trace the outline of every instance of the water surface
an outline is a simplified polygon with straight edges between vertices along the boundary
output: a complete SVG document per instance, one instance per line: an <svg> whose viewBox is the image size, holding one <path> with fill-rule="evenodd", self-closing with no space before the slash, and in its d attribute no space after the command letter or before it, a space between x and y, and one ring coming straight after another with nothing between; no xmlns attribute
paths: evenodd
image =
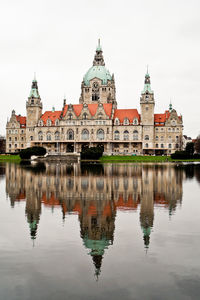
<svg viewBox="0 0 200 300"><path fill-rule="evenodd" d="M0 299L85 299L89 300L98 299L196 299L200 298L200 186L200 165L152 164L53 164L23 165L6 163L0 165Z"/></svg>

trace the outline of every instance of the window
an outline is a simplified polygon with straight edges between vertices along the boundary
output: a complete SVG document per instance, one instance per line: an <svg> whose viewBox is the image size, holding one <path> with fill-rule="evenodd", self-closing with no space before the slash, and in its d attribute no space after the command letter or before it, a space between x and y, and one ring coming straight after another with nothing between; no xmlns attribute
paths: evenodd
<svg viewBox="0 0 200 300"><path fill-rule="evenodd" d="M127 118L125 118L123 124L125 125L129 125L129 119Z"/></svg>
<svg viewBox="0 0 200 300"><path fill-rule="evenodd" d="M11 137L9 137L9 141L11 141Z"/></svg>
<svg viewBox="0 0 200 300"><path fill-rule="evenodd" d="M59 121L58 118L55 122L55 126L59 126Z"/></svg>
<svg viewBox="0 0 200 300"><path fill-rule="evenodd" d="M21 141L25 140L24 139L24 137L21 137Z"/></svg>
<svg viewBox="0 0 200 300"><path fill-rule="evenodd" d="M161 148L164 148L164 144L161 144Z"/></svg>
<svg viewBox="0 0 200 300"><path fill-rule="evenodd" d="M51 141L51 133L49 132L48 131L46 137L47 141Z"/></svg>
<svg viewBox="0 0 200 300"><path fill-rule="evenodd" d="M107 128L107 134L109 134L109 128Z"/></svg>
<svg viewBox="0 0 200 300"><path fill-rule="evenodd" d="M117 129L114 133L114 140L119 140L120 138L120 134L118 130Z"/></svg>
<svg viewBox="0 0 200 300"><path fill-rule="evenodd" d="M83 115L83 119L86 120L88 118L87 113L84 113Z"/></svg>
<svg viewBox="0 0 200 300"><path fill-rule="evenodd" d="M70 128L67 132L67 140L74 140L74 131L71 129Z"/></svg>
<svg viewBox="0 0 200 300"><path fill-rule="evenodd" d="M24 146L22 143L21 145L22 149Z"/></svg>
<svg viewBox="0 0 200 300"><path fill-rule="evenodd" d="M169 148L172 148L172 146L173 145L169 144Z"/></svg>
<svg viewBox="0 0 200 300"><path fill-rule="evenodd" d="M17 144L15 144L15 148L17 148Z"/></svg>
<svg viewBox="0 0 200 300"><path fill-rule="evenodd" d="M39 122L39 126L43 126L43 121L41 119Z"/></svg>
<svg viewBox="0 0 200 300"><path fill-rule="evenodd" d="M171 136L168 136L168 139L171 140Z"/></svg>
<svg viewBox="0 0 200 300"><path fill-rule="evenodd" d="M118 118L115 118L115 122L114 120L115 125L119 125L120 123Z"/></svg>
<svg viewBox="0 0 200 300"><path fill-rule="evenodd" d="M149 135L145 135L145 140L149 140Z"/></svg>
<svg viewBox="0 0 200 300"><path fill-rule="evenodd" d="M158 146L160 145L156 144L156 148L158 148Z"/></svg>
<svg viewBox="0 0 200 300"><path fill-rule="evenodd" d="M31 99L31 104L34 104L34 99Z"/></svg>
<svg viewBox="0 0 200 300"><path fill-rule="evenodd" d="M11 144L9 144L9 148L11 148Z"/></svg>
<svg viewBox="0 0 200 300"><path fill-rule="evenodd" d="M15 141L17 141L17 137L15 137Z"/></svg>
<svg viewBox="0 0 200 300"><path fill-rule="evenodd" d="M33 141L33 136L30 136L30 140Z"/></svg>
<svg viewBox="0 0 200 300"><path fill-rule="evenodd" d="M176 144L176 148L179 148L179 146L180 145Z"/></svg>
<svg viewBox="0 0 200 300"><path fill-rule="evenodd" d="M68 115L68 120L72 120L72 114L70 112Z"/></svg>
<svg viewBox="0 0 200 300"><path fill-rule="evenodd" d="M138 132L139 131L135 130L133 132L133 140L138 140Z"/></svg>
<svg viewBox="0 0 200 300"><path fill-rule="evenodd" d="M148 143L146 143L145 146L145 148L148 148Z"/></svg>
<svg viewBox="0 0 200 300"><path fill-rule="evenodd" d="M41 130L38 134L38 140L42 141L43 139L43 134Z"/></svg>
<svg viewBox="0 0 200 300"><path fill-rule="evenodd" d="M179 128L175 129L178 131L179 131Z"/></svg>
<svg viewBox="0 0 200 300"><path fill-rule="evenodd" d="M176 140L180 139L179 138L179 136L176 136Z"/></svg>
<svg viewBox="0 0 200 300"><path fill-rule="evenodd" d="M15 134L19 133L18 132L18 130L15 130Z"/></svg>
<svg viewBox="0 0 200 300"><path fill-rule="evenodd" d="M164 141L164 137L162 135L161 137L161 141Z"/></svg>
<svg viewBox="0 0 200 300"><path fill-rule="evenodd" d="M133 123L135 125L139 124L138 123L138 119L136 118L134 118Z"/></svg>
<svg viewBox="0 0 200 300"><path fill-rule="evenodd" d="M156 141L158 141L158 136L156 136Z"/></svg>
<svg viewBox="0 0 200 300"><path fill-rule="evenodd" d="M82 133L81 134L82 140L88 140L89 138L89 131L87 129L83 129Z"/></svg>
<svg viewBox="0 0 200 300"><path fill-rule="evenodd" d="M48 119L47 122L47 126L51 126L52 123L50 119Z"/></svg>
<svg viewBox="0 0 200 300"><path fill-rule="evenodd" d="M99 113L97 117L98 119L102 119L103 115L102 113Z"/></svg>
<svg viewBox="0 0 200 300"><path fill-rule="evenodd" d="M125 130L123 135L124 139L125 140L129 140L129 132L126 130Z"/></svg>
<svg viewBox="0 0 200 300"><path fill-rule="evenodd" d="M100 140L104 140L104 130L103 129L99 129L97 132L97 139Z"/></svg>
<svg viewBox="0 0 200 300"><path fill-rule="evenodd" d="M60 134L57 130L55 133L55 140L60 140Z"/></svg>

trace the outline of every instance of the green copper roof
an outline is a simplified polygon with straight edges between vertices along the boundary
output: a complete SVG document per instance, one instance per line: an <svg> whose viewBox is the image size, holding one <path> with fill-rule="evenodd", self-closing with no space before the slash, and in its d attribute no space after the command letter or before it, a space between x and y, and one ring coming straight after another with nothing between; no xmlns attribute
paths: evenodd
<svg viewBox="0 0 200 300"><path fill-rule="evenodd" d="M148 72L148 70L145 76L144 88L142 92L142 94L145 94L147 92L151 94L153 94L153 91L151 89L150 76Z"/></svg>
<svg viewBox="0 0 200 300"><path fill-rule="evenodd" d="M112 78L109 71L104 67L106 66L102 66L98 65L100 66L92 66L85 75L83 79L85 85L89 85L90 80L97 78L101 80L103 82L101 83L106 85L108 80L112 80Z"/></svg>
<svg viewBox="0 0 200 300"><path fill-rule="evenodd" d="M102 240L92 240L86 237L83 241L86 248L90 249L92 250L88 253L91 255L102 255L104 254L104 250L108 248L109 245L111 245L111 241L110 241L105 238L100 239Z"/></svg>
<svg viewBox="0 0 200 300"><path fill-rule="evenodd" d="M37 80L34 78L32 82L32 85L31 90L29 96L30 97L39 98L40 96L39 95L37 83Z"/></svg>

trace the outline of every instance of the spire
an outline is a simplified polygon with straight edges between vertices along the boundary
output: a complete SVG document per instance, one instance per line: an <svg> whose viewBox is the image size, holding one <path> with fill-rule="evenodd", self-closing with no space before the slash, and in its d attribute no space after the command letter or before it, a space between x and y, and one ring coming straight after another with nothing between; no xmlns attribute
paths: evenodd
<svg viewBox="0 0 200 300"><path fill-rule="evenodd" d="M104 57L103 59L102 51L103 53L102 48L100 44L100 39L98 39L98 45L96 49L96 52L93 63L93 66L105 66Z"/></svg>
<svg viewBox="0 0 200 300"><path fill-rule="evenodd" d="M30 93L29 97L40 98L39 91L38 92L38 87L36 78L36 74L34 72L34 79L33 79Z"/></svg>

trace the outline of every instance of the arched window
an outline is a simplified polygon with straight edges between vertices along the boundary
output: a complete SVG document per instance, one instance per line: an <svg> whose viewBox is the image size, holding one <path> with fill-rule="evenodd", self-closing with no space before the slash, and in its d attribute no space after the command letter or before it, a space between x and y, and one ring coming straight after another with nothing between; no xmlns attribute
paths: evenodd
<svg viewBox="0 0 200 300"><path fill-rule="evenodd" d="M129 140L129 132L126 130L125 130L123 135L124 139L125 140Z"/></svg>
<svg viewBox="0 0 200 300"><path fill-rule="evenodd" d="M114 133L114 140L119 140L120 138L120 134L118 130L117 129Z"/></svg>
<svg viewBox="0 0 200 300"><path fill-rule="evenodd" d="M145 146L145 148L148 148L148 143L146 143Z"/></svg>
<svg viewBox="0 0 200 300"><path fill-rule="evenodd" d="M73 114L69 113L67 118L68 120L72 120L72 115Z"/></svg>
<svg viewBox="0 0 200 300"><path fill-rule="evenodd" d="M127 118L125 118L123 124L125 125L129 125L129 119Z"/></svg>
<svg viewBox="0 0 200 300"><path fill-rule="evenodd" d="M156 136L156 141L158 141L158 136Z"/></svg>
<svg viewBox="0 0 200 300"><path fill-rule="evenodd" d="M41 130L38 134L38 140L42 141L43 139L43 134Z"/></svg>
<svg viewBox="0 0 200 300"><path fill-rule="evenodd" d="M115 125L120 125L120 122L118 118L115 118L115 122L114 120Z"/></svg>
<svg viewBox="0 0 200 300"><path fill-rule="evenodd" d="M51 141L51 133L49 132L48 131L46 137L47 141Z"/></svg>
<svg viewBox="0 0 200 300"><path fill-rule="evenodd" d="M43 121L41 120L39 120L39 126L43 126Z"/></svg>
<svg viewBox="0 0 200 300"><path fill-rule="evenodd" d="M102 113L99 113L97 117L98 119L102 119L103 115Z"/></svg>
<svg viewBox="0 0 200 300"><path fill-rule="evenodd" d="M89 140L89 131L87 129L83 129L81 134L82 140Z"/></svg>
<svg viewBox="0 0 200 300"><path fill-rule="evenodd" d="M71 129L70 128L67 132L67 140L74 140L74 131Z"/></svg>
<svg viewBox="0 0 200 300"><path fill-rule="evenodd" d="M59 126L59 121L60 120L56 119L55 124L55 126Z"/></svg>
<svg viewBox="0 0 200 300"><path fill-rule="evenodd" d="M139 131L135 130L133 132L133 140L138 140L138 132Z"/></svg>
<svg viewBox="0 0 200 300"><path fill-rule="evenodd" d="M134 118L133 123L135 125L139 124L138 123L138 119L136 118Z"/></svg>
<svg viewBox="0 0 200 300"><path fill-rule="evenodd" d="M172 146L173 145L169 144L169 148L172 148Z"/></svg>
<svg viewBox="0 0 200 300"><path fill-rule="evenodd" d="M164 148L164 144L161 144L161 148Z"/></svg>
<svg viewBox="0 0 200 300"><path fill-rule="evenodd" d="M55 140L60 140L60 134L57 130L55 133Z"/></svg>
<svg viewBox="0 0 200 300"><path fill-rule="evenodd" d="M83 113L83 118L85 121L88 117L87 113Z"/></svg>
<svg viewBox="0 0 200 300"><path fill-rule="evenodd" d="M97 139L100 140L104 140L104 130L103 129L99 129L97 132Z"/></svg>
<svg viewBox="0 0 200 300"><path fill-rule="evenodd" d="M164 141L164 136L161 136L161 141Z"/></svg>
<svg viewBox="0 0 200 300"><path fill-rule="evenodd" d="M47 126L51 126L52 123L50 119L48 119L47 122Z"/></svg>
<svg viewBox="0 0 200 300"><path fill-rule="evenodd" d="M98 101L99 99L99 86L98 82L94 82L92 88L92 101Z"/></svg>
<svg viewBox="0 0 200 300"><path fill-rule="evenodd" d="M149 135L145 135L145 140L149 140Z"/></svg>

